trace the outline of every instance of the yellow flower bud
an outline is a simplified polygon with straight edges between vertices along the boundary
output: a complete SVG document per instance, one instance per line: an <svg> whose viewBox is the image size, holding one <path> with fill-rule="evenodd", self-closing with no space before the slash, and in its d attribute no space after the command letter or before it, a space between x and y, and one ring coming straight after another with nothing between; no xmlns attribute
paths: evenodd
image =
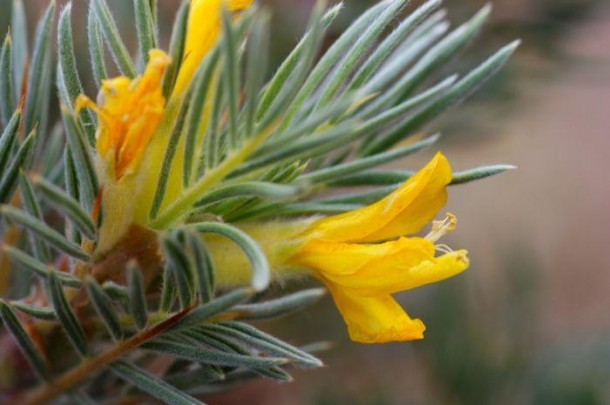
<svg viewBox="0 0 610 405"><path fill-rule="evenodd" d="M235 12L243 10L250 6L253 0L191 0L184 56L180 70L173 93L173 97L177 97L185 91L190 83L193 76L203 58L215 45L219 37L221 30L221 14L223 5L227 7L228 11Z"/></svg>

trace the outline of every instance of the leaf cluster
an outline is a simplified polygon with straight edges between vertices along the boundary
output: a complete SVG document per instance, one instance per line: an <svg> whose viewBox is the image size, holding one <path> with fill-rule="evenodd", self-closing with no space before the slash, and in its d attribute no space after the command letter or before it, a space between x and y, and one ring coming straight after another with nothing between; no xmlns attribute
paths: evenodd
<svg viewBox="0 0 610 405"><path fill-rule="evenodd" d="M271 336L245 322L282 316L314 304L324 293L317 288L270 299L264 292L270 282L270 268L261 247L234 223L267 218L339 213L358 208L388 195L413 172L378 169L434 144L440 136L421 137L420 132L436 117L475 90L504 64L518 44L507 45L465 75L442 76L441 69L478 34L490 11L488 6L451 32L438 0L431 0L394 25L407 0L384 0L364 13L327 49L323 49L324 36L343 5L327 8L321 0L314 9L306 33L274 73L268 71L269 14L253 6L235 22L226 11L222 16L223 35L217 46L203 60L177 111L149 219L158 231L163 270L154 280L145 280L140 262L130 261L115 279L99 281L91 272L93 250L104 213L92 219L102 185L95 168L96 119L87 109L75 114L75 99L84 92L75 57L70 3L59 11L57 30L57 69L52 74L52 25L57 6L52 1L36 27L33 51L28 53L24 8L20 0L14 0L11 28L0 49L0 235L3 239L0 254L0 317L39 381L32 391L18 393L24 403L44 403L62 396L75 403L148 395L169 403L199 403L196 398L257 376L290 381L286 366L317 367L323 364L312 353ZM98 85L108 76L110 62L123 75L133 78L142 72L149 50L159 46L156 0L133 0L138 47L137 58L132 58L106 0L89 1L87 41L93 76ZM220 234L238 245L250 260L252 275L250 286L222 292L215 286L213 263L200 234ZM190 1L183 0L176 15L169 50L172 61L163 78L164 95L171 95L184 56ZM503 172L512 167L496 164L456 173L452 184L461 184ZM170 171L177 161L181 164L183 193L174 201L166 202ZM49 128L49 108L54 90L60 102L61 122ZM356 193L329 198L323 191L355 187Z"/></svg>

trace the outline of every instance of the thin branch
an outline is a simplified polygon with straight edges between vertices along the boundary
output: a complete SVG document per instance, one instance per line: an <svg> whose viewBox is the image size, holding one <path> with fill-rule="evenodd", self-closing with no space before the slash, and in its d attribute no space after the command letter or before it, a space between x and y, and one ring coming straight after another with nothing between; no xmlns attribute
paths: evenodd
<svg viewBox="0 0 610 405"><path fill-rule="evenodd" d="M148 329L141 331L127 340L118 343L112 348L96 357L84 360L82 363L65 373L57 379L39 387L25 400L24 405L42 405L48 403L57 397L63 394L99 370L115 361L128 352L136 348L148 340L156 336L171 326L191 311L195 307L190 307L176 314L164 321Z"/></svg>

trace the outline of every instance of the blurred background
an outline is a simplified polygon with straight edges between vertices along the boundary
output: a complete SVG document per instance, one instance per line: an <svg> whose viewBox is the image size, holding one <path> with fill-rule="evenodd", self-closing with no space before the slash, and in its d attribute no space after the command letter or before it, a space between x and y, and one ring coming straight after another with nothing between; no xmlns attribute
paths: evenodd
<svg viewBox="0 0 610 405"><path fill-rule="evenodd" d="M495 0L492 21L478 39L449 70L465 71L515 37L524 40L519 51L506 68L471 99L435 122L428 130L445 134L437 149L443 149L456 171L490 163L514 163L519 169L491 179L451 189L448 209L459 217L459 228L445 242L451 246L470 250L471 268L459 277L397 296L412 317L422 318L428 327L424 341L371 346L351 343L329 297L310 310L260 327L298 345L320 340L332 342L332 348L321 355L327 366L321 370L294 370L295 382L281 385L264 380L249 383L234 391L206 398L209 404L421 404L605 404L610 402L610 190L610 3L602 0ZM301 36L314 0L260 0L274 12L273 37L273 60L278 63ZM84 31L86 2L77 0L74 5L78 18L74 18L81 72L88 75ZM485 4L479 0L445 0L452 22L458 25ZM376 1L349 0L328 41L366 8ZM135 38L130 1L114 0L113 8L122 20L124 38ZM162 34L167 36L178 1L159 0ZM430 149L400 164L403 168L417 169L435 153ZM47 0L28 0L26 4L33 26ZM0 0L0 33L4 36L10 11L10 0Z"/></svg>

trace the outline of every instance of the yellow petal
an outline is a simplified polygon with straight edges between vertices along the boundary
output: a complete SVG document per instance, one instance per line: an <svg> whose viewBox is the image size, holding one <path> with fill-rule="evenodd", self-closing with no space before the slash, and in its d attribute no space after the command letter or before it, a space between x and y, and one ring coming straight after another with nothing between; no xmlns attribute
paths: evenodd
<svg viewBox="0 0 610 405"><path fill-rule="evenodd" d="M189 19L187 29L184 57L174 89L172 97L175 97L183 93L188 87L195 72L205 55L215 46L221 31L221 15L223 3L227 5L229 11L233 12L242 10L250 6L253 0L192 0L190 6Z"/></svg>
<svg viewBox="0 0 610 405"><path fill-rule="evenodd" d="M402 267L410 267L415 266L428 259L434 255L434 244L422 238L402 238L398 240L377 244L355 244L315 240L304 244L301 248L292 258L292 262L316 270L329 278L350 276L358 273L371 264L378 263L383 260L398 255L402 256L405 260Z"/></svg>
<svg viewBox="0 0 610 405"><path fill-rule="evenodd" d="M469 264L466 251L451 252L434 258L435 245L422 238L402 238L398 240L379 244L350 244L321 241L314 241L306 244L291 260L296 264L316 270L321 276L339 286L357 291L359 295L373 296L383 294L390 294L414 288L451 277L465 270Z"/></svg>
<svg viewBox="0 0 610 405"><path fill-rule="evenodd" d="M79 96L76 105L76 112L82 108L91 108L98 116L100 123L98 127L96 149L104 162L108 173L112 174L116 180L135 171L139 165L146 147L156 131L164 116L165 99L162 94L161 83L165 69L170 62L170 58L162 51L153 48L149 55L149 62L143 75L133 80L123 77L119 77L109 80L105 80L100 91L100 100L97 105L85 96Z"/></svg>
<svg viewBox="0 0 610 405"><path fill-rule="evenodd" d="M340 287L336 287L330 282L325 282L347 326L350 337L353 341L364 343L380 343L421 339L426 326L418 319L411 319L396 301L389 295L374 297L363 297Z"/></svg>
<svg viewBox="0 0 610 405"><path fill-rule="evenodd" d="M418 232L431 221L438 212L445 204L447 199L446 188L452 178L451 169L447 159L439 152L426 166L408 180L390 195L374 204L351 212L322 219L313 224L306 236L311 239L319 239L340 242L363 242L380 241Z"/></svg>

